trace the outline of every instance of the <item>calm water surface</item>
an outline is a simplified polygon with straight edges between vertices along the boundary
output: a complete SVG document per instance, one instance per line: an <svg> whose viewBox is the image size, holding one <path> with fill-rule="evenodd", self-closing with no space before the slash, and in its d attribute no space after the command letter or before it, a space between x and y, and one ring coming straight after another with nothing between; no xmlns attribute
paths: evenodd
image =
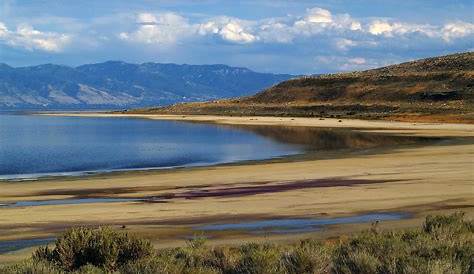
<svg viewBox="0 0 474 274"><path fill-rule="evenodd" d="M301 153L303 149L300 145L282 143L247 130L204 124L139 119L109 118L60 117L25 115L5 115L0 115L0 179L22 179L50 175L77 175L89 172L98 172L190 166L208 165L241 161L266 159Z"/></svg>

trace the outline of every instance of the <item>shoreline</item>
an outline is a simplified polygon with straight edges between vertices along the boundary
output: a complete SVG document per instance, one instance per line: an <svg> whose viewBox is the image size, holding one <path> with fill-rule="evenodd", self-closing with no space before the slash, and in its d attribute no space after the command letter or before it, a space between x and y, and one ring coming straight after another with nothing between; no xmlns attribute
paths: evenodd
<svg viewBox="0 0 474 274"><path fill-rule="evenodd" d="M93 225L106 224L119 227L126 226L127 231L149 238L160 247L183 245L186 235L192 235L192 226L232 221L262 220L266 218L321 217L326 218L374 212L409 212L413 218L396 221L382 222L384 227L409 227L419 224L426 214L464 210L469 218L474 217L474 199L472 195L472 156L474 152L474 125L452 124L429 124L374 121L305 118L188 116L176 115L125 115L94 113L57 114L58 115L89 117L126 117L214 123L228 125L266 125L318 127L336 127L380 133L416 136L451 137L465 140L443 145L432 145L396 148L369 154L348 154L343 157L316 159L309 158L296 161L259 161L252 163L237 163L213 166L146 171L135 171L70 178L49 178L38 181L12 182L0 181L1 186L0 201L49 199L166 197L164 202L130 202L54 205L0 209L0 240L35 238L53 236L72 225ZM263 236L272 240L288 241L304 237L329 238L367 228L370 224L362 223L350 225L337 225L318 232L285 235ZM262 240L262 236L226 232L212 234L211 243L220 244ZM0 255L0 262L11 259L13 255ZM327 180L335 181L326 185Z"/></svg>
<svg viewBox="0 0 474 274"><path fill-rule="evenodd" d="M379 120L344 119L334 118L280 117L272 116L231 116L209 115L183 115L161 114L123 114L95 112L78 112L76 113L62 112L56 113L35 113L34 115L73 117L108 118L132 118L158 120L165 120L189 122L210 123L227 125L284 126L331 128L341 128L370 130L374 132L384 132L388 131L394 133L404 133L421 134L437 134L436 137L445 134L450 134L444 136L474 136L474 124L432 122L428 123Z"/></svg>
<svg viewBox="0 0 474 274"><path fill-rule="evenodd" d="M449 132L456 131L455 137L474 136L474 125L468 124L428 123L413 123L379 120L369 120L347 119L343 120L332 118L313 118L254 116L239 116L187 115L136 114L117 114L89 111L59 112L38 112L26 113L29 115L94 118L121 118L159 120L211 124L234 127L243 126L244 128L250 126L300 127L323 128L336 128L344 130L351 130L376 133L433 137L433 131L439 134L438 127L440 126ZM91 170L68 172L60 172L32 174L5 175L5 179L0 177L0 182L32 182L50 180L61 180L87 178L92 178L103 175L118 176L122 174L134 174L151 173L159 171L226 166L239 165L247 165L277 162L284 162L312 160L327 158L327 154L331 154L330 158L343 157L342 153L359 153L360 151L352 150L344 151L340 150L332 151L318 151L318 156L308 152L308 146L303 143L304 147L300 153L278 156L265 159L251 160L242 160L231 162L219 162L207 164L188 164L177 166L149 167L124 169L98 170ZM445 133L438 136L448 138L454 135ZM372 148L373 153L381 152L382 148Z"/></svg>

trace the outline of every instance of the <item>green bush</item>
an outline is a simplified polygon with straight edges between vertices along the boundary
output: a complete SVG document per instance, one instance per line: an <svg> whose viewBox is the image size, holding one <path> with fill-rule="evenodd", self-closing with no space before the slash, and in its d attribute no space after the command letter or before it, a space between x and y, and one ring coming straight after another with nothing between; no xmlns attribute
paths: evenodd
<svg viewBox="0 0 474 274"><path fill-rule="evenodd" d="M330 269L331 263L331 247L328 245L323 245L322 243L312 240L306 240L299 242L301 243L283 254L282 261L284 267L287 273L301 274L306 273L328 273Z"/></svg>
<svg viewBox="0 0 474 274"><path fill-rule="evenodd" d="M26 260L22 262L11 266L0 266L0 273L3 274L63 274L64 272L48 262L30 260Z"/></svg>
<svg viewBox="0 0 474 274"><path fill-rule="evenodd" d="M120 273L125 274L134 274L138 273L143 274L152 274L159 273L176 274L180 274L183 272L184 266L183 264L177 261L170 257L158 257L154 256L149 258L141 259L136 261L132 261L125 265L120 269Z"/></svg>
<svg viewBox="0 0 474 274"><path fill-rule="evenodd" d="M240 247L240 252L242 256L239 262L236 267L236 273L260 273L264 274L279 273L283 273L283 268L281 264L281 252L278 247L278 246L270 244L258 244L252 243Z"/></svg>
<svg viewBox="0 0 474 274"><path fill-rule="evenodd" d="M236 273L240 261L242 257L241 251L237 248L231 247L218 247L210 250L206 260L204 261L205 265L211 268L220 270L221 273Z"/></svg>
<svg viewBox="0 0 474 274"><path fill-rule="evenodd" d="M335 273L469 273L473 269L474 247L472 222L463 221L463 214L457 213L449 216L428 216L422 228L395 232L378 233L371 231L364 232L341 244L333 254L333 269Z"/></svg>
<svg viewBox="0 0 474 274"><path fill-rule="evenodd" d="M87 265L91 265L108 270L113 270L122 265L126 264L127 262L137 260L149 256L154 252L151 243L145 240L135 238L123 233L115 231L108 227L100 227L96 229L81 227L70 229L61 237L56 240L54 248L44 247L36 250L33 257L36 261L47 261L65 270L70 271L75 270Z"/></svg>

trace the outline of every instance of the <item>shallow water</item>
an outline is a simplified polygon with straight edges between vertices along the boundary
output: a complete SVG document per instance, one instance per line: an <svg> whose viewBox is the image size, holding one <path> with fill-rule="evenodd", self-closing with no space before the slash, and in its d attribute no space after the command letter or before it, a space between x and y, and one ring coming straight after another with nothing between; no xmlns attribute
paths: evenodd
<svg viewBox="0 0 474 274"><path fill-rule="evenodd" d="M44 245L48 244L54 241L56 239L54 238L41 238L37 239L24 239L8 241L0 241L0 254L4 254L10 252L17 251L26 248Z"/></svg>
<svg viewBox="0 0 474 274"><path fill-rule="evenodd" d="M110 118L59 117L27 115L0 115L0 179L25 179L53 175L61 176L113 171L209 165L247 160L262 160L301 153L304 149L299 145L285 144L246 130L206 124L200 124L166 121L155 121L143 119Z"/></svg>
<svg viewBox="0 0 474 274"><path fill-rule="evenodd" d="M102 203L126 202L135 202L142 201L145 199L135 198L74 198L70 199L62 199L30 201L19 201L11 203L6 203L0 204L0 208L8 208L27 207L35 206L58 205L68 205L79 204Z"/></svg>
<svg viewBox="0 0 474 274"><path fill-rule="evenodd" d="M279 219L271 219L251 222L229 223L214 224L196 227L193 229L201 231L243 231L251 233L259 234L263 233L267 234L301 233L320 230L325 226L338 224L342 224L365 223L378 221L399 220L404 218L408 218L408 214L404 213L375 213L371 214L359 215L346 217L328 218L301 218Z"/></svg>
<svg viewBox="0 0 474 274"><path fill-rule="evenodd" d="M300 218L278 219L271 219L251 222L229 223L225 223L208 225L195 227L194 230L203 232L224 231L242 231L255 234L274 234L297 233L302 233L321 230L324 226L339 224L365 223L379 221L401 220L399 219L409 218L409 214L405 213L374 213L347 217L327 218ZM0 254L11 252L31 247L49 244L56 239L48 236L48 238L28 239L24 239L8 241L0 241Z"/></svg>

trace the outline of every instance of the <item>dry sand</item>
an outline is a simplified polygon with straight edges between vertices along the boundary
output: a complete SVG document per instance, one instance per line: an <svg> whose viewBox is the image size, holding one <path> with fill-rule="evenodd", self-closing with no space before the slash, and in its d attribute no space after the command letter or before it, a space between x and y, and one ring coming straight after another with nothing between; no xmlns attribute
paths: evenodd
<svg viewBox="0 0 474 274"><path fill-rule="evenodd" d="M128 197L141 198L153 196L166 197L165 202L158 203L134 202L44 206L17 208L0 208L0 240L56 235L67 226L82 224L101 224L126 225L128 230L158 241L160 246L183 244L184 235L192 235L192 226L212 222L295 216L302 217L351 215L363 212L402 211L414 214L411 220L387 222L388 227L399 227L410 226L420 222L420 218L429 213L464 210L471 218L474 214L474 156L474 125L456 124L418 124L398 122L351 120L304 118L248 117L94 114L47 114L104 117L128 117L236 124L299 126L316 127L346 127L362 130L391 132L422 136L462 136L462 140L453 141L448 144L412 147L402 147L379 154L353 154L333 159L309 159L304 161L270 162L183 169L109 174L87 177L50 179L33 182L0 182L0 201L59 199L85 197ZM326 237L358 230L368 226L364 225L344 225L310 235L317 237ZM216 242L224 243L261 238L250 235L218 233L214 235ZM276 239L295 239L299 235L272 236ZM193 193L215 193L211 195L192 196ZM7 256L0 256L0 261L8 261Z"/></svg>

